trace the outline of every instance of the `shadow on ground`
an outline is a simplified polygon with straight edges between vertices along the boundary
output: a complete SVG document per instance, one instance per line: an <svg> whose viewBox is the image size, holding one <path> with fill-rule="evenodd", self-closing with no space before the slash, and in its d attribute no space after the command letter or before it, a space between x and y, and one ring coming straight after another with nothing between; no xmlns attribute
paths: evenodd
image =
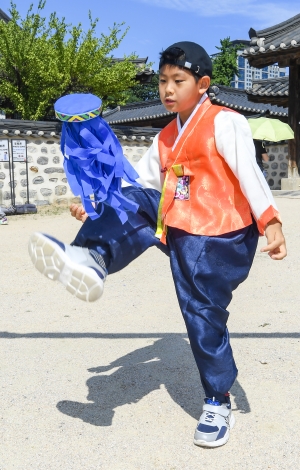
<svg viewBox="0 0 300 470"><path fill-rule="evenodd" d="M108 365L103 365L89 369L89 371L97 374L86 381L89 391L87 399L90 403L82 403L70 401L61 401L56 405L59 411L69 416L80 419L95 426L111 426L116 408L128 404L133 404L138 402L152 391L157 390L164 386L173 400L193 418L198 419L201 411L203 399L204 398L197 369L188 343L183 335L173 334L166 334L151 345L138 349L116 360ZM231 392L234 397L233 409L237 409L241 412L246 413L250 412L250 407L245 392L236 380Z"/></svg>

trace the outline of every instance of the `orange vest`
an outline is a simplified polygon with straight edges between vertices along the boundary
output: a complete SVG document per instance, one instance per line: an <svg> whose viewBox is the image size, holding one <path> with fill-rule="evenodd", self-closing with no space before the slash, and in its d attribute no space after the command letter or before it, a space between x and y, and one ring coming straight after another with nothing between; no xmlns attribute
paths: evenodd
<svg viewBox="0 0 300 470"><path fill-rule="evenodd" d="M162 242L166 244L166 234L167 226L176 227L195 235L217 236L241 229L253 223L249 204L241 190L239 182L221 155L217 151L214 135L214 122L216 115L224 109L214 105L213 106L208 98L200 107L183 133L173 152L172 148L178 134L176 118L159 133L159 152L162 171L165 175L165 183L163 188L158 219L158 235ZM173 199L178 181L178 176L190 176L190 194L188 200ZM159 235L159 225L161 229Z"/></svg>

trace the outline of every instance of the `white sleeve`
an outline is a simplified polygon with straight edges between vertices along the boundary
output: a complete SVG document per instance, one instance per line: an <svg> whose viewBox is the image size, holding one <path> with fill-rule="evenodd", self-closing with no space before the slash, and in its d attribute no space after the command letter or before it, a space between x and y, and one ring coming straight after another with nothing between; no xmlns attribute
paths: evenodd
<svg viewBox="0 0 300 470"><path fill-rule="evenodd" d="M250 127L245 117L239 114L229 111L223 110L215 117L215 138L217 150L222 156L238 180L242 191L249 203L252 212L259 225L264 229L267 223L275 216L280 220L274 199L270 189L256 161L255 154L255 148Z"/></svg>
<svg viewBox="0 0 300 470"><path fill-rule="evenodd" d="M164 179L161 170L158 142L159 134L155 136L155 137L151 146L141 159L135 166L135 170L139 175L138 182L145 188L151 188L161 192Z"/></svg>

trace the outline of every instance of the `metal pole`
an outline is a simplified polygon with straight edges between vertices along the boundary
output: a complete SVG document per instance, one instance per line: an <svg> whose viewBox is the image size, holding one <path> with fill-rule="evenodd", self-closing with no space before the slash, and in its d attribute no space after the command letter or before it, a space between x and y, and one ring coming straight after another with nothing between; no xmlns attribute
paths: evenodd
<svg viewBox="0 0 300 470"><path fill-rule="evenodd" d="M27 201L28 205L30 203L29 198L29 181L28 168L27 151L27 140L25 140L25 147L26 157L25 161L26 167L26 171L27 187Z"/></svg>
<svg viewBox="0 0 300 470"><path fill-rule="evenodd" d="M8 159L9 167L10 185L11 201L11 205L14 206L13 193L13 187L12 189L13 181L12 183L13 179L12 173L13 171L13 162L11 166L11 157L12 159L10 148L10 142L8 139L8 154L9 158Z"/></svg>

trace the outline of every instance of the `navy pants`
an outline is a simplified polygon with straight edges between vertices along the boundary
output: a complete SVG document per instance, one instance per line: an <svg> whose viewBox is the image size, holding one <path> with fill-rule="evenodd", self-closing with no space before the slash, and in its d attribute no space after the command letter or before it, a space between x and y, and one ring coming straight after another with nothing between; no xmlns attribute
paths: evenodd
<svg viewBox="0 0 300 470"><path fill-rule="evenodd" d="M258 231L255 223L243 229L223 235L212 237L193 235L177 228L168 227L167 246L162 244L155 236L157 215L160 194L157 190L128 187L122 190L125 195L139 204L139 210L137 214L128 211L129 220L123 226L114 210L105 204L103 216L93 221L89 219L84 223L73 244L96 250L103 256L109 275L122 269L151 246L156 246L169 256L173 278L179 303L185 322L191 346L199 371L206 396L225 402L224 395L229 391L237 375L237 370L233 357L226 325L229 313L227 307L231 300L233 290L247 278L256 250L258 238Z"/></svg>

